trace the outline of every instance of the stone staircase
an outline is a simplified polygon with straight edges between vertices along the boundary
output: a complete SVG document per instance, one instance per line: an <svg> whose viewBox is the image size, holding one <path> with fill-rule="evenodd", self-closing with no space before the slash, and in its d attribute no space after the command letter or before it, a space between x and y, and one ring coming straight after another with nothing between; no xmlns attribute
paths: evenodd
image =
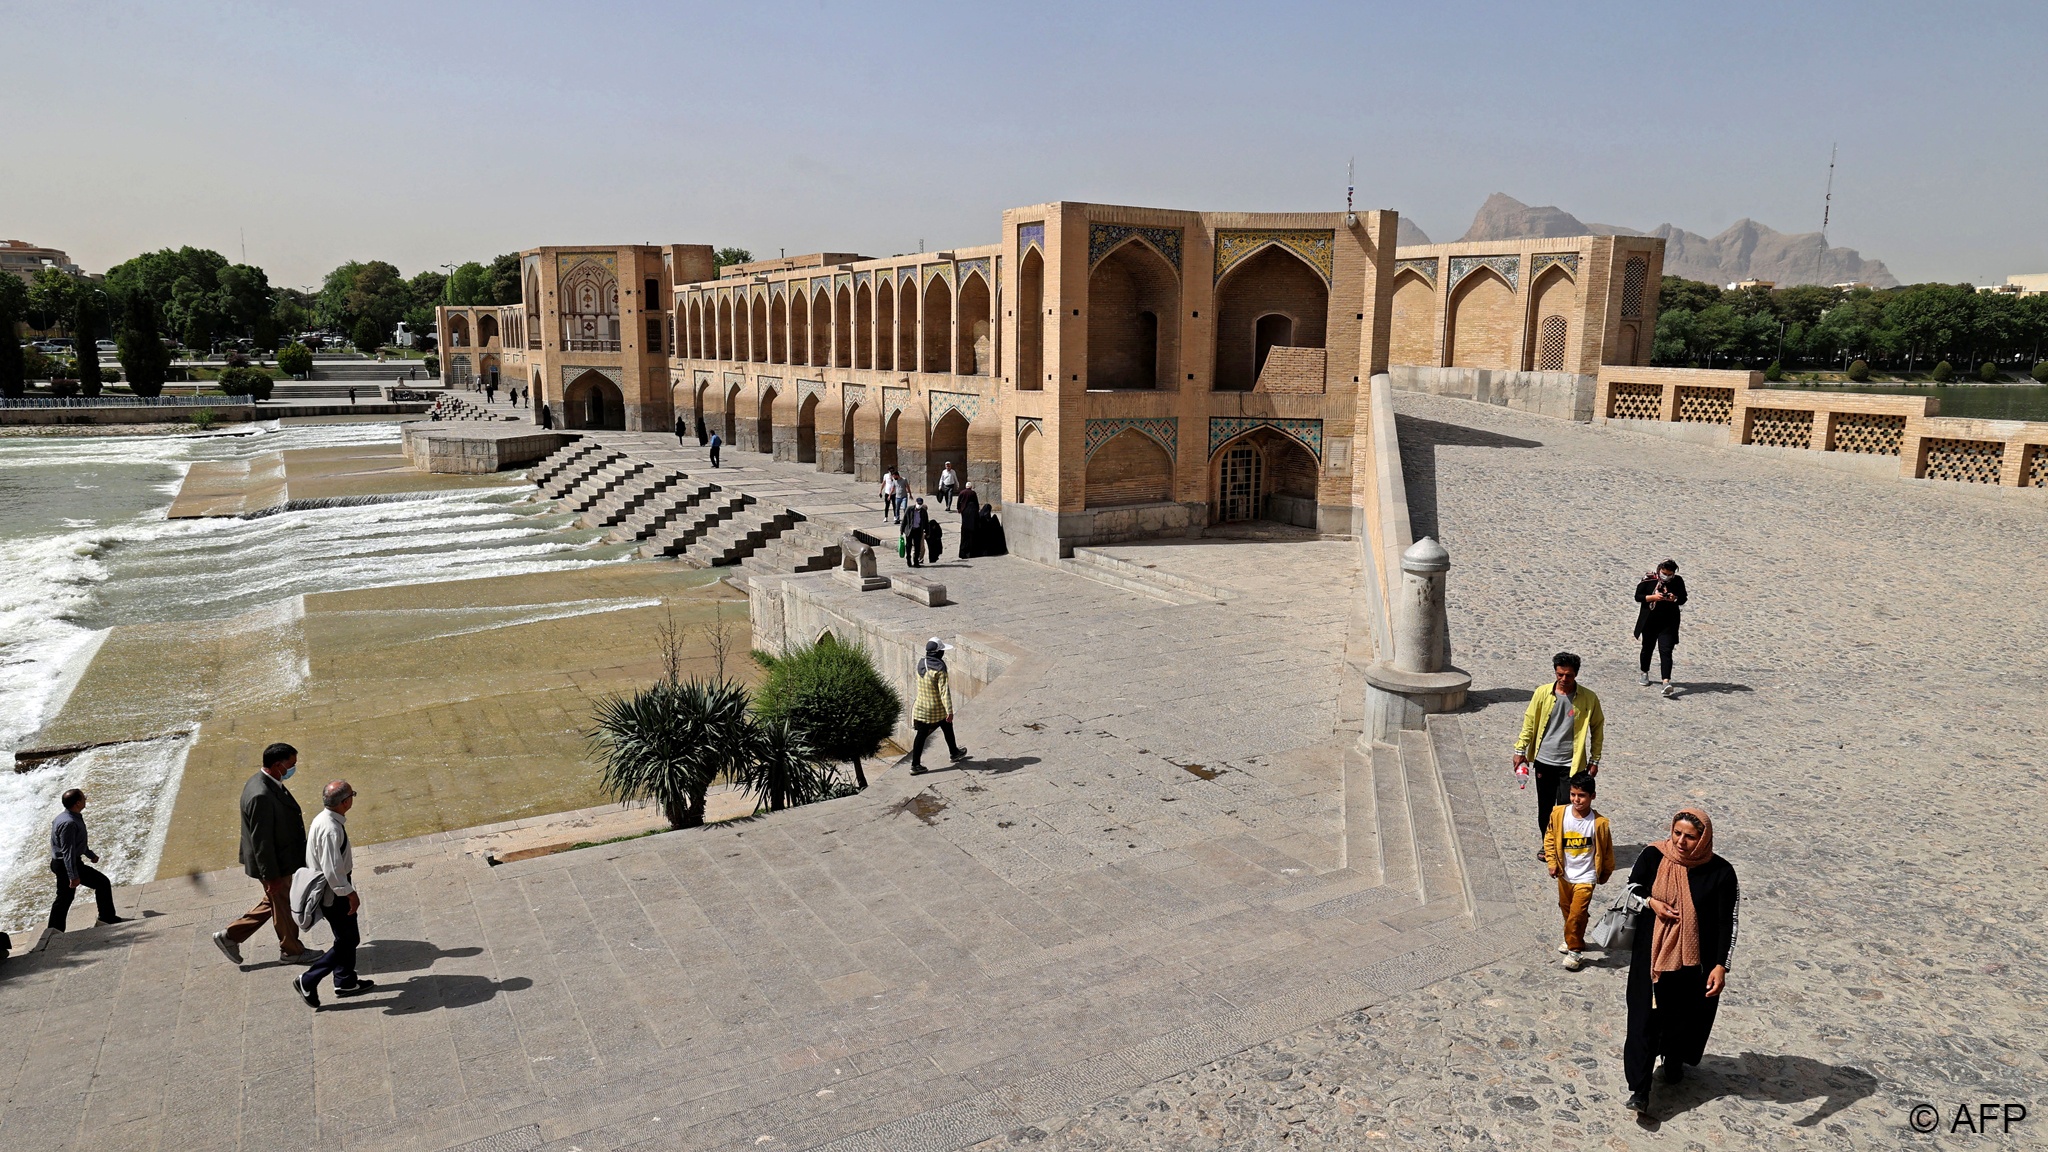
<svg viewBox="0 0 2048 1152"><path fill-rule="evenodd" d="M593 505L579 517L578 524L583 527L614 527L680 485L688 483L687 474L658 467L650 467L629 481L619 485Z"/></svg>
<svg viewBox="0 0 2048 1152"><path fill-rule="evenodd" d="M712 484L713 491L701 499L688 511L676 517L668 526L653 533L639 549L639 555L645 558L678 558L715 528L758 501L750 495Z"/></svg>
<svg viewBox="0 0 2048 1152"><path fill-rule="evenodd" d="M1455 921L1466 929L1495 924L1515 911L1507 870L1486 817L1458 718L1449 715L1428 717L1426 730L1402 732L1396 744L1375 743L1354 748L1346 758L1346 826L1348 869L1418 906L1388 920L1399 927L1418 927Z"/></svg>
<svg viewBox="0 0 2048 1152"><path fill-rule="evenodd" d="M713 482L686 478L630 512L617 524L607 538L613 542L644 541L673 526L687 525L693 513L700 505L725 491L723 487Z"/></svg>
<svg viewBox="0 0 2048 1152"><path fill-rule="evenodd" d="M566 464L546 480L536 483L543 496L559 501L567 496L570 491L593 475L626 459L624 455L597 445L594 450Z"/></svg>
<svg viewBox="0 0 2048 1152"><path fill-rule="evenodd" d="M1224 602L1238 598L1237 590L1209 581L1166 571L1140 561L1116 556L1091 548L1077 547L1070 558L1060 560L1057 565L1064 570L1094 581L1178 605Z"/></svg>
<svg viewBox="0 0 2048 1152"><path fill-rule="evenodd" d="M566 444L528 469L528 479L537 485L545 485L580 460L601 449L601 445L590 439L578 439Z"/></svg>

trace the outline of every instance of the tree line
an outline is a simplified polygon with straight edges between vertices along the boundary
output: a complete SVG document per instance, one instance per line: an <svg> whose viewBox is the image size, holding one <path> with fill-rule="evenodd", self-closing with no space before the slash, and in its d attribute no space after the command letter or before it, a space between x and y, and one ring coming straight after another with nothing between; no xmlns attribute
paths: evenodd
<svg viewBox="0 0 2048 1152"><path fill-rule="evenodd" d="M215 251L190 247L145 253L115 266L99 281L46 267L28 284L11 275L0 276L0 332L12 336L19 322L38 330L67 327L81 351L74 369L90 394L98 389L99 368L91 349L96 340L112 337L131 387L143 395L158 395L169 361L166 338L203 353L245 341L254 350L273 353L287 337L315 329L341 334L366 351L388 343L401 320L414 334L415 348L426 350L436 305L513 305L521 300L518 253L502 254L488 263L467 262L446 273L432 269L407 278L391 263L350 261L330 271L314 290L275 286L261 267L231 262ZM15 339L0 339L0 394L20 395L27 364Z"/></svg>
<svg viewBox="0 0 2048 1152"><path fill-rule="evenodd" d="M1652 363L1667 366L1775 368L1779 371L1849 369L1859 361L1895 373L1925 371L1946 364L2024 371L2040 362L2048 330L2048 295L2021 296L1979 292L1969 284L1926 283L1885 290L1806 286L1726 288L1667 275L1662 284Z"/></svg>

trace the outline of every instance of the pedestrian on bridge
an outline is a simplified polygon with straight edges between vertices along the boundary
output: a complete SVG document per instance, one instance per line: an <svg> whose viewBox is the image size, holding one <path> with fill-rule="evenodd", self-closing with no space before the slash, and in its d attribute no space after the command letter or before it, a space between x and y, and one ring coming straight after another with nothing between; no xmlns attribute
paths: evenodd
<svg viewBox="0 0 2048 1152"><path fill-rule="evenodd" d="M1626 993L1627 1027L1623 1057L1629 1109L1647 1114L1655 1061L1662 1055L1662 1080L1673 1084L1701 1060L1713 1026L1739 929L1739 885L1733 865L1713 852L1713 824L1702 808L1686 807L1673 816L1668 839L1645 847L1632 869L1627 885L1646 905L1638 917Z"/></svg>
<svg viewBox="0 0 2048 1152"><path fill-rule="evenodd" d="M99 924L111 924L125 922L116 912L109 879L84 861L99 862L100 858L89 847L88 831L82 813L88 797L81 789L71 787L61 795L62 811L52 823L50 870L55 874L56 890L49 918L50 931L62 932L66 930L69 909L77 888L82 884L95 892Z"/></svg>
<svg viewBox="0 0 2048 1152"><path fill-rule="evenodd" d="M720 458L723 440L720 434L714 431L709 437L709 458L711 466L715 469L721 467Z"/></svg>
<svg viewBox="0 0 2048 1152"><path fill-rule="evenodd" d="M1528 775L1532 761L1537 788L1537 824L1540 836L1546 834L1563 783L1581 771L1596 777L1604 739L1604 718L1597 695L1577 681L1582 659L1574 653L1562 651L1553 656L1554 682L1537 687L1525 712L1522 730L1513 752L1513 766L1517 774ZM1548 860L1547 852L1539 849L1538 858Z"/></svg>
<svg viewBox="0 0 2048 1152"><path fill-rule="evenodd" d="M290 889L293 876L306 862L307 839L302 809L284 783L295 773L298 751L282 741L266 747L262 755L262 768L246 784L240 800L241 831L240 858L246 874L260 883L264 896L250 911L211 937L224 955L239 966L243 961L240 946L267 922L273 924L279 939L281 962L310 963L317 955L302 945L290 907Z"/></svg>
<svg viewBox="0 0 2048 1152"><path fill-rule="evenodd" d="M679 413L676 417L674 427L674 432L678 441L678 448L686 446L689 431L685 416Z"/></svg>
<svg viewBox="0 0 2048 1152"><path fill-rule="evenodd" d="M374 982L357 976L356 953L360 940L358 917L360 898L352 883L353 857L344 819L357 795L346 780L330 782L323 791L323 811L313 819L309 834L305 884L321 887L319 912L332 930L334 944L292 982L294 991L314 1009L321 1007L317 988L322 979L333 976L335 995L349 998L374 989Z"/></svg>
<svg viewBox="0 0 2048 1152"><path fill-rule="evenodd" d="M1591 774L1579 773L1569 779L1569 802L1553 808L1545 840L1550 875L1556 880L1559 905L1563 918L1562 966L1569 971L1580 971L1591 904L1596 887L1608 880L1615 866L1609 821L1592 807L1597 788Z"/></svg>
<svg viewBox="0 0 2048 1152"><path fill-rule="evenodd" d="M939 495L946 510L951 512L959 483L959 476L955 471L951 461L945 461L939 480Z"/></svg>
<svg viewBox="0 0 2048 1152"><path fill-rule="evenodd" d="M943 530L939 519L935 516L927 515L925 519L924 532L926 546L925 550L927 561L935 563L941 558L943 547Z"/></svg>
<svg viewBox="0 0 2048 1152"><path fill-rule="evenodd" d="M980 502L971 482L964 484L957 499L957 509L960 515L958 554L962 560L976 555L977 532L980 509Z"/></svg>
<svg viewBox="0 0 2048 1152"><path fill-rule="evenodd" d="M545 401L540 405L539 413L540 426L544 429L553 429L553 418L551 408Z"/></svg>
<svg viewBox="0 0 2048 1152"><path fill-rule="evenodd" d="M900 522L900 534L906 541L904 551L910 567L922 566L926 541L925 528L930 519L921 497L906 508Z"/></svg>
<svg viewBox="0 0 2048 1152"><path fill-rule="evenodd" d="M925 655L916 666L917 685L912 717L915 734L911 758L911 773L915 775L927 772L921 762L922 750L931 733L936 729L943 734L952 760L957 762L969 754L957 744L953 726L953 712L947 668L943 654L952 648L936 637L927 640Z"/></svg>
<svg viewBox="0 0 2048 1152"><path fill-rule="evenodd" d="M1633 596L1640 606L1634 634L1641 641L1640 664L1642 686L1649 686L1652 650L1659 655L1664 697L1670 698L1677 694L1672 683L1673 649L1678 641L1682 605L1687 602L1687 591L1675 561L1666 559L1639 581Z"/></svg>

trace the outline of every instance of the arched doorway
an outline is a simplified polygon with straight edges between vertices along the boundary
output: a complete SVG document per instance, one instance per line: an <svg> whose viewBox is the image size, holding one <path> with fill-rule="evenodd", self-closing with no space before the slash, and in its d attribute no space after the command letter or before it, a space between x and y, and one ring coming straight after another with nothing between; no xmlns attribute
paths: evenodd
<svg viewBox="0 0 2048 1152"><path fill-rule="evenodd" d="M469 343L469 327L468 320L462 313L449 315L448 322L449 337L448 342L451 347L467 347Z"/></svg>
<svg viewBox="0 0 2048 1152"><path fill-rule="evenodd" d="M625 425L623 397L619 387L598 371L589 369L572 381L564 391L562 417L566 427L574 429L623 430Z"/></svg>
<svg viewBox="0 0 2048 1152"><path fill-rule="evenodd" d="M805 397L800 405L796 431L796 460L800 463L816 463L816 416L819 400L816 393Z"/></svg>
<svg viewBox="0 0 2048 1152"><path fill-rule="evenodd" d="M526 399L534 419L538 423L540 409L544 402L542 379L536 371L528 388Z"/></svg>
<svg viewBox="0 0 2048 1152"><path fill-rule="evenodd" d="M496 318L488 313L479 317L477 323L477 343L479 347L490 347L499 340L499 327Z"/></svg>
<svg viewBox="0 0 2048 1152"><path fill-rule="evenodd" d="M900 285L897 303L898 319L895 370L905 372L919 371L921 362L918 345L918 309L917 288L914 280L906 280Z"/></svg>
<svg viewBox="0 0 2048 1152"><path fill-rule="evenodd" d="M736 447L737 433L737 414L741 386L735 384L729 386L725 394L720 432L724 446L729 449Z"/></svg>
<svg viewBox="0 0 2048 1152"><path fill-rule="evenodd" d="M1317 527L1319 467L1315 455L1299 442L1271 428L1259 428L1221 447L1211 466L1211 522L1267 520L1309 528Z"/></svg>
<svg viewBox="0 0 2048 1152"><path fill-rule="evenodd" d="M757 295L753 298L749 313L748 331L749 335L749 358L756 362L768 362L769 356L768 306L764 297Z"/></svg>
<svg viewBox="0 0 2048 1152"><path fill-rule="evenodd" d="M1149 245L1134 238L1104 257L1090 274L1088 283L1087 386L1089 390L1173 388L1178 362L1179 283L1173 268Z"/></svg>
<svg viewBox="0 0 2048 1152"><path fill-rule="evenodd" d="M1215 390L1253 391L1273 347L1324 348L1329 289L1318 272L1289 250L1271 245L1235 265L1218 285Z"/></svg>
<svg viewBox="0 0 2048 1152"><path fill-rule="evenodd" d="M827 366L831 364L830 347L832 332L830 297L824 287L820 287L810 298L810 319L809 364L816 366Z"/></svg>
<svg viewBox="0 0 2048 1152"><path fill-rule="evenodd" d="M793 365L808 365L812 363L810 355L810 328L808 299L799 287L793 291L787 302L788 317L788 361Z"/></svg>
<svg viewBox="0 0 2048 1152"><path fill-rule="evenodd" d="M1390 362L1396 364L1435 366L1435 327L1437 314L1435 291L1430 281L1413 269L1406 269L1397 276L1393 296L1390 347Z"/></svg>
<svg viewBox="0 0 2048 1152"><path fill-rule="evenodd" d="M788 333L788 302L786 297L772 301L768 306L771 314L770 320L769 361L773 363L785 363L788 359L789 344Z"/></svg>
<svg viewBox="0 0 2048 1152"><path fill-rule="evenodd" d="M1518 318L1514 292L1502 276L1490 268L1478 268L1467 274L1453 292L1449 303L1445 337L1447 362L1454 367L1505 369L1513 366L1511 349Z"/></svg>
<svg viewBox="0 0 2048 1152"><path fill-rule="evenodd" d="M1172 498L1173 461L1162 445L1136 429L1126 429L1102 444L1088 460L1085 475L1084 506L1094 508L1165 502Z"/></svg>
<svg viewBox="0 0 2048 1152"><path fill-rule="evenodd" d="M956 474L964 481L968 476L968 422L957 409L949 409L932 429L926 455L927 465L926 490L936 492L945 466L950 461Z"/></svg>
<svg viewBox="0 0 2048 1152"><path fill-rule="evenodd" d="M873 368L873 349L874 297L870 284L862 283L856 293L854 312L854 357L853 366L857 369L867 370Z"/></svg>
<svg viewBox="0 0 2048 1152"><path fill-rule="evenodd" d="M924 287L922 311L922 371L929 373L948 373L952 371L950 342L951 332L952 293L943 278L934 277Z"/></svg>
<svg viewBox="0 0 2048 1152"><path fill-rule="evenodd" d="M1017 468L1015 498L1018 502L1046 505L1051 503L1050 494L1038 490L1046 484L1051 468L1047 438L1036 423L1026 425L1019 434L1017 449Z"/></svg>
<svg viewBox="0 0 2048 1152"><path fill-rule="evenodd" d="M1032 247L1023 258L1020 269L1020 285L1017 315L1018 378L1015 383L1017 388L1027 390L1042 390L1044 382L1043 356L1044 310L1043 299L1044 277L1044 260L1038 248Z"/></svg>
<svg viewBox="0 0 2048 1152"><path fill-rule="evenodd" d="M986 282L977 271L965 277L960 287L959 304L958 338L955 353L955 372L964 375L989 375L993 372L994 346L991 318L991 296Z"/></svg>
<svg viewBox="0 0 2048 1152"><path fill-rule="evenodd" d="M841 286L835 295L834 350L832 366L842 368L851 368L853 363L853 337L852 298L849 288Z"/></svg>
<svg viewBox="0 0 2048 1152"><path fill-rule="evenodd" d="M758 404L756 433L758 440L756 450L764 454L774 455L774 447L773 408L776 397L775 389L764 389Z"/></svg>
<svg viewBox="0 0 2048 1152"><path fill-rule="evenodd" d="M877 291L876 302L876 347L875 369L889 372L895 368L895 292L889 279L883 279Z"/></svg>
<svg viewBox="0 0 2048 1152"><path fill-rule="evenodd" d="M694 391L692 407L693 421L691 429L693 433L699 427L706 426L706 395L710 386L709 381L700 381Z"/></svg>
<svg viewBox="0 0 2048 1152"><path fill-rule="evenodd" d="M893 470L900 470L897 438L901 424L901 411L888 415L881 429L879 448L880 466L884 473Z"/></svg>
<svg viewBox="0 0 2048 1152"><path fill-rule="evenodd" d="M501 364L496 354L481 356L479 367L479 381L480 387L488 389L496 389L500 384Z"/></svg>
<svg viewBox="0 0 2048 1152"><path fill-rule="evenodd" d="M859 409L858 403L847 407L843 412L838 471L851 476L856 473L856 416Z"/></svg>

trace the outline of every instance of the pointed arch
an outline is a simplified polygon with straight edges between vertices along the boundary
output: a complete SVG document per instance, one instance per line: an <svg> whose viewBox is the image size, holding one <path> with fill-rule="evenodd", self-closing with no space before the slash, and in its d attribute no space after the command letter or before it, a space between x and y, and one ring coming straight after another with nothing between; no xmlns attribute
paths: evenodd
<svg viewBox="0 0 2048 1152"><path fill-rule="evenodd" d="M1451 367L1502 369L1513 367L1512 349L1519 313L1513 288L1497 270L1483 265L1468 272L1452 291L1447 308L1445 328L1445 357Z"/></svg>
<svg viewBox="0 0 2048 1152"><path fill-rule="evenodd" d="M1313 348L1325 347L1329 290L1320 272L1288 247L1270 243L1232 266L1217 285L1215 390L1250 391L1256 386L1269 350L1274 346Z"/></svg>
<svg viewBox="0 0 2048 1152"><path fill-rule="evenodd" d="M896 293L890 278L882 277L879 281L876 291L875 344L875 369L883 371L894 371L896 367L895 351L896 347Z"/></svg>
<svg viewBox="0 0 2048 1152"><path fill-rule="evenodd" d="M1569 353L1572 333L1571 317L1578 314L1577 284L1569 269L1559 262L1552 265L1537 276L1529 292L1524 331L1528 333L1522 355L1524 370L1545 371L1564 371L1575 367L1576 358Z"/></svg>
<svg viewBox="0 0 2048 1152"><path fill-rule="evenodd" d="M716 360L734 360L733 327L733 312L732 303L729 297L721 297L717 303L716 330Z"/></svg>
<svg viewBox="0 0 2048 1152"><path fill-rule="evenodd" d="M922 343L921 370L927 373L949 373L953 370L951 342L952 332L952 289L943 277L933 277L924 287L921 313Z"/></svg>
<svg viewBox="0 0 2048 1152"><path fill-rule="evenodd" d="M865 370L873 368L874 293L870 284L864 282L858 286L855 295L853 325L854 347L853 368Z"/></svg>
<svg viewBox="0 0 2048 1152"><path fill-rule="evenodd" d="M828 290L821 286L809 296L810 318L809 363L816 366L827 366L831 364L831 343L832 333L830 296Z"/></svg>
<svg viewBox="0 0 2048 1152"><path fill-rule="evenodd" d="M1089 274L1087 317L1087 386L1089 390L1173 388L1179 365L1180 289L1178 274L1153 245L1134 236L1115 247L1097 263Z"/></svg>
<svg viewBox="0 0 2048 1152"><path fill-rule="evenodd" d="M1436 363L1436 324L1439 313L1435 286L1431 280L1412 268L1402 270L1395 276L1391 310L1390 363L1433 367Z"/></svg>
<svg viewBox="0 0 2048 1152"><path fill-rule="evenodd" d="M773 455L775 439L774 434L774 405L778 394L774 387L767 387L762 390L757 406L755 432L757 440L754 450L764 454Z"/></svg>
<svg viewBox="0 0 2048 1152"><path fill-rule="evenodd" d="M851 368L853 363L852 298L849 286L840 285L833 296L833 353L832 366L840 368Z"/></svg>
<svg viewBox="0 0 2048 1152"><path fill-rule="evenodd" d="M1166 450L1154 439L1133 427L1118 433L1100 445L1087 461L1084 482L1084 507L1091 508L1165 502L1172 497L1173 463Z"/></svg>
<svg viewBox="0 0 2048 1152"><path fill-rule="evenodd" d="M811 393L803 396L799 406L796 429L796 460L800 463L817 463L816 417L820 401L818 393Z"/></svg>
<svg viewBox="0 0 2048 1152"><path fill-rule="evenodd" d="M919 351L918 330L920 313L917 287L913 279L899 283L897 303L898 320L895 370L901 372L914 372L922 370Z"/></svg>
<svg viewBox="0 0 2048 1152"><path fill-rule="evenodd" d="M993 335L992 295L987 281L978 270L970 273L961 280L959 291L957 334L954 361L956 374L984 376L993 373L994 340Z"/></svg>
<svg viewBox="0 0 2048 1152"><path fill-rule="evenodd" d="M770 313L769 326L769 362L774 363L786 363L788 355L788 311L786 298L772 300L767 304Z"/></svg>
<svg viewBox="0 0 2048 1152"><path fill-rule="evenodd" d="M1018 374L1015 387L1025 390L1042 390L1045 382L1044 355L1044 293L1045 263L1041 249L1033 245L1020 262L1017 319Z"/></svg>

